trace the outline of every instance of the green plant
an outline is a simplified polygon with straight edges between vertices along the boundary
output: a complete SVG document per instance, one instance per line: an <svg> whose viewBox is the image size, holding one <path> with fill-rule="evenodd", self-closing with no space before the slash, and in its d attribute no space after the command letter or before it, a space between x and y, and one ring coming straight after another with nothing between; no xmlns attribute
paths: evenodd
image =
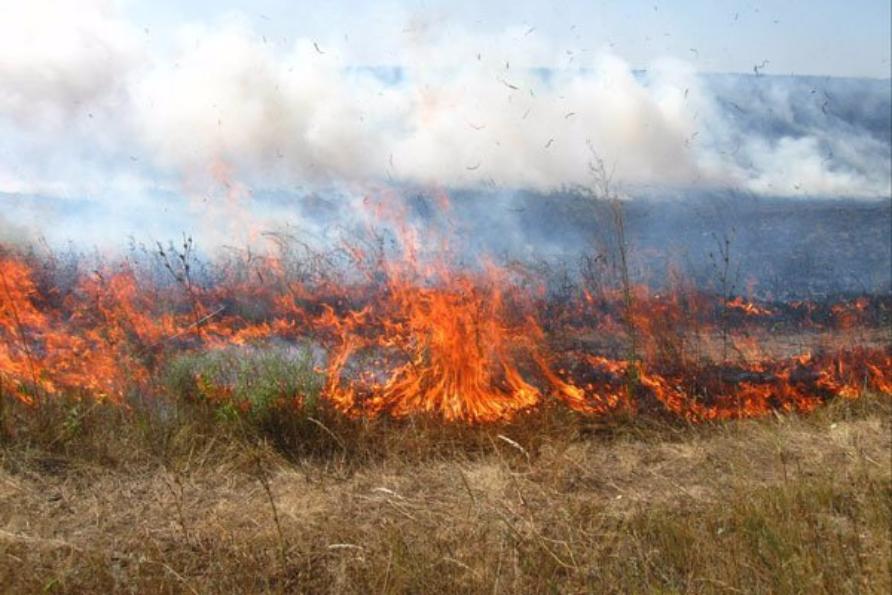
<svg viewBox="0 0 892 595"><path fill-rule="evenodd" d="M320 399L324 378L317 370L318 365L310 346L265 346L261 347L236 347L181 355L169 363L164 375L164 389L167 396L180 405L209 409L216 421L239 432L270 438L278 447L291 451L304 451L317 445L316 435L325 431L325 426L320 427L316 418L325 406Z"/></svg>

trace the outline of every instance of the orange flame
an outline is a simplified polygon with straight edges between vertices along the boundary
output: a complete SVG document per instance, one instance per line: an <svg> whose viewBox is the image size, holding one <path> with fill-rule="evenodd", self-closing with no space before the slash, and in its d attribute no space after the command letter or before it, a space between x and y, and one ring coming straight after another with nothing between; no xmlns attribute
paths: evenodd
<svg viewBox="0 0 892 595"><path fill-rule="evenodd" d="M761 416L776 410L808 412L833 397L856 398L865 388L892 394L892 360L888 348L861 347L788 357L767 357L749 326L782 310L737 298L725 302L687 288L656 296L643 287L632 288L630 305L619 292L580 290L578 297L555 309L543 279L488 264L477 271L449 265L442 249L432 257L419 244L438 245L433 234L424 235L407 223L404 211L376 204L377 213L395 220L402 255L388 258L348 243L343 246L353 267L365 268L359 282L348 282L330 270L296 279L282 257L253 257L251 267L238 267L210 286L157 283L129 267L109 267L78 280L68 292L59 292L30 260L0 246L0 391L30 405L63 394L124 403L130 392L157 393L156 372L180 352L307 337L326 350L324 397L348 416L429 414L448 421L487 422L510 419L519 413L547 403L560 403L587 416L622 411L658 410L693 421ZM867 324L872 305L866 297L829 309L836 328ZM716 304L743 313L739 329L721 329L724 347L733 349L734 361L716 356L709 339L719 333ZM232 391L198 377L203 392L224 403ZM805 302L787 306L810 316L819 308ZM437 198L447 209L445 194Z"/></svg>

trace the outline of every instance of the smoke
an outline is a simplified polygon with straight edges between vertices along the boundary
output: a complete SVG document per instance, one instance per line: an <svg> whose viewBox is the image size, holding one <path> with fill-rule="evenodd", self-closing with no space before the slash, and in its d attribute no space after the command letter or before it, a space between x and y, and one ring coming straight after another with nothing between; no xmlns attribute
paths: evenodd
<svg viewBox="0 0 892 595"><path fill-rule="evenodd" d="M31 235L27 229L19 225L13 224L9 222L0 214L0 237L6 245L25 244L32 239Z"/></svg>
<svg viewBox="0 0 892 595"><path fill-rule="evenodd" d="M5 2L0 32L0 151L6 158L0 169L0 191L90 197L110 203L170 191L201 198L215 185L254 191L378 183L440 185L452 188L499 187L548 192L590 183L591 145L619 183L631 191L666 188L737 188L764 195L888 197L891 191L888 81L802 79L793 77L703 75L681 60L663 59L638 72L610 51L569 47L563 40L530 35L524 26L488 36L450 30L448 37L432 29L405 35L399 60L392 68L368 67L342 39L265 40L235 15L216 23L181 27L170 43L147 43L147 33L125 20L112 1L72 3L44 0L26 3Z"/></svg>
<svg viewBox="0 0 892 595"><path fill-rule="evenodd" d="M166 168L195 171L220 158L251 186L284 187L298 183L379 180L464 187L484 185L549 190L588 183L589 143L615 167L615 176L630 184L683 184L712 179L718 172L704 171L687 142L698 130L691 106L703 99L682 102L683 88L671 88L666 78L677 74L689 87L695 84L692 75L676 65L658 65L653 85L644 84L618 57L601 52L581 56L573 69L556 69L563 59L537 42L520 52L516 47L517 30L486 40L472 36L408 48L395 80L388 80L378 71L345 63L338 48L301 39L283 53L255 40L239 26L231 24L217 30L192 30L172 61L157 64L133 90L141 137Z"/></svg>
<svg viewBox="0 0 892 595"><path fill-rule="evenodd" d="M108 1L68 2L64 0L41 0L34 2L14 2L5 0L1 3L3 16L0 20L0 115L28 128L43 128L51 124L62 130L79 111L111 106L119 93L124 93L125 78L139 59L136 29L118 17L115 3Z"/></svg>

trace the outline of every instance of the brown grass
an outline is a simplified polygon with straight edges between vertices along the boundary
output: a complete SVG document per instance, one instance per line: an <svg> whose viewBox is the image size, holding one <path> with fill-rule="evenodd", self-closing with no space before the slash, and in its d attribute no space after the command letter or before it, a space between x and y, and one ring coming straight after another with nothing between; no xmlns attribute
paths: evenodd
<svg viewBox="0 0 892 595"><path fill-rule="evenodd" d="M870 394L857 402L835 402L810 417L793 416L695 427L652 419L593 421L556 410L541 412L509 425L462 429L419 420L396 423L348 421L322 415L296 433L306 444L278 445L242 428L219 423L196 411L156 414L72 405L44 412L43 426L7 411L17 428L0 450L0 584L6 592L216 592L410 593L675 592L890 593L890 491L890 398Z"/></svg>

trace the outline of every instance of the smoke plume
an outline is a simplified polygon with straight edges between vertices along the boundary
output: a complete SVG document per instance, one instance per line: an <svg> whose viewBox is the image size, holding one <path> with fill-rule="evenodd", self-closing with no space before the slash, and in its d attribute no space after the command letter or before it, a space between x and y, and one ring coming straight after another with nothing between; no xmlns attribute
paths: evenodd
<svg viewBox="0 0 892 595"><path fill-rule="evenodd" d="M99 0L75 3L42 0L25 3L5 2L0 27L0 200L31 201L27 213L50 213L52 200L86 201L93 204L95 231L108 228L117 217L148 226L153 205L175 219L175 210L239 222L257 219L249 197L256 194L306 193L335 188L352 199L382 185L443 187L452 190L494 189L548 193L590 185L593 157L601 158L615 185L633 196L730 189L762 196L883 198L892 195L889 80L698 73L689 62L667 57L637 71L597 40L547 39L519 26L490 35L412 26L400 41L401 52L390 66L369 65L345 39L266 39L236 14L215 22L185 26L161 39L126 19L115 2ZM215 242L231 236L231 230L217 228Z"/></svg>

